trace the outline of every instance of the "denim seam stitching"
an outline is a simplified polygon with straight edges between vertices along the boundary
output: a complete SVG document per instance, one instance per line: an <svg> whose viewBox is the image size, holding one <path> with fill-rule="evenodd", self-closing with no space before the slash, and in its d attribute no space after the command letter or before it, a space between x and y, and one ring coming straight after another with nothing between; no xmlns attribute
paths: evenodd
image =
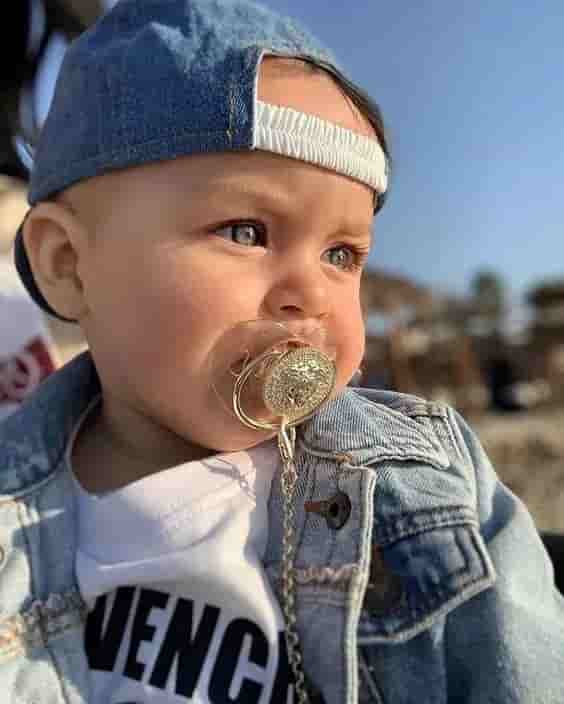
<svg viewBox="0 0 564 704"><path fill-rule="evenodd" d="M392 638L394 640L403 642L409 639L409 633L414 631L415 627L418 634L430 626L435 619L449 614L457 607L490 586L487 572L485 575L471 579L455 594L450 598L443 602L440 607L430 606L431 612L427 616L418 623L414 623L421 614L421 610L415 612L409 611L410 615L415 617L402 626L390 632L380 630L377 636L365 636L360 639L361 645L368 645L380 642L382 637Z"/></svg>
<svg viewBox="0 0 564 704"><path fill-rule="evenodd" d="M369 666L368 666L361 646L357 646L358 653L359 671L362 675L362 679L366 682L369 691L374 700L374 704L384 704L384 701L380 692L379 688L371 674Z"/></svg>
<svg viewBox="0 0 564 704"><path fill-rule="evenodd" d="M77 627L77 624L73 622L67 623L61 626L53 633L49 633L48 628L45 628L44 620L45 616L40 615L40 624L41 632L44 633L45 647L48 653L55 671L57 675L57 679L60 684L62 696L67 704L71 702L67 688L67 683L60 668L52 646L52 641L63 634ZM84 618L84 611L82 607L77 607L70 612L79 614L79 624Z"/></svg>
<svg viewBox="0 0 564 704"><path fill-rule="evenodd" d="M437 590L430 599L426 601L427 607L419 606L417 607L410 612L417 618L427 611L430 610L435 611L440 604L446 604L460 596L462 592L487 578L487 573L467 579L461 586L460 590L450 596L443 590Z"/></svg>
<svg viewBox="0 0 564 704"><path fill-rule="evenodd" d="M0 505L10 502L18 503L42 490L46 485L53 481L64 466L63 457L64 459L64 449L56 459L48 471L48 474L42 478L34 481L23 489L19 490L13 494L4 494L0 496Z"/></svg>
<svg viewBox="0 0 564 704"><path fill-rule="evenodd" d="M421 461L439 470L443 470L447 467L436 458L416 451L406 455L396 454L386 451L385 451L375 456L372 460L365 461L365 466L369 467L374 464L384 461L396 461L400 462L409 461Z"/></svg>
<svg viewBox="0 0 564 704"><path fill-rule="evenodd" d="M429 597L426 597L424 606L418 606L409 609L410 615L415 619L430 610L434 611L442 603L447 603L456 598L456 596L478 582L488 578L488 571L487 566L483 558L481 547L478 543L474 531L469 531L473 547L480 560L481 572L479 576L469 578L463 581L458 592L454 594L449 594L449 591L439 585L436 588ZM468 564L467 558L465 556L466 562L465 567L450 573L449 577L459 574L463 574ZM455 543L460 549L460 542L455 533ZM459 550L464 554L462 549Z"/></svg>
<svg viewBox="0 0 564 704"><path fill-rule="evenodd" d="M229 94L228 98L229 106L229 114L228 121L227 136L229 140L229 146L232 147L233 141L233 126L234 122L233 118L234 112L234 103L233 80L233 73L230 78L229 87Z"/></svg>
<svg viewBox="0 0 564 704"><path fill-rule="evenodd" d="M17 511L21 530L26 544L27 560L29 567L32 593L38 595L35 566L34 562L31 558L32 553L31 546L31 541L28 532L28 527L24 519L24 510L26 514L30 511L31 507L26 505L23 501L17 502ZM62 673L59 668L49 643L49 635L45 627L44 620L39 613L37 621L37 630L42 644L48 656L51 665L56 674L56 678L59 684L61 695L66 704L70 704L63 683L63 678Z"/></svg>
<svg viewBox="0 0 564 704"><path fill-rule="evenodd" d="M449 409L447 409L447 416L445 419L445 424L449 438L450 438L454 449L457 454L458 458L464 461L464 454L454 431L453 425L454 419Z"/></svg>
<svg viewBox="0 0 564 704"><path fill-rule="evenodd" d="M453 505L454 506L424 509L415 512L402 512L396 515L396 519L401 519L416 516L434 516L438 515L442 516L443 514L455 511L460 511L472 515L472 512L470 508L463 504ZM444 521L444 518L440 518L441 522Z"/></svg>
<svg viewBox="0 0 564 704"><path fill-rule="evenodd" d="M432 418L436 417L445 419L448 412L446 406L440 405L430 402L431 403L420 402L412 405L406 404L398 404L392 406L394 409L411 418L423 417L428 418Z"/></svg>
<svg viewBox="0 0 564 704"><path fill-rule="evenodd" d="M66 610L52 617L50 622L48 612L50 608L49 599L45 602L36 601L25 611L0 622L0 640L2 644L0 651L0 662L4 662L9 658L24 651L30 647L45 647L48 651L50 642L65 633L82 625L85 619L85 608L78 603L72 603L77 592L72 591L61 596L68 601ZM68 622L58 623L57 618L62 615L70 615ZM53 627L53 619L56 623Z"/></svg>
<svg viewBox="0 0 564 704"><path fill-rule="evenodd" d="M469 515L470 511L466 506L457 506L444 511L462 511L464 515L460 515L455 518L445 516L427 525L397 530L391 528L385 527L381 530L384 540L377 544L381 547L388 547L408 537L412 537L438 529L447 527L466 526L471 526L475 528L479 528L479 523ZM415 515L436 515L437 510L419 512ZM397 519L398 523L402 518L412 516L413 514L406 513L400 515Z"/></svg>
<svg viewBox="0 0 564 704"><path fill-rule="evenodd" d="M374 465L388 460L395 461L422 461L437 469L441 470L446 469L444 465L431 455L416 451L411 452L405 455L400 455L384 451L367 460L365 458L362 464L350 464L350 469L358 470L369 469ZM308 445L302 438L298 437L297 442L298 446L304 451L313 456L325 459L336 461L335 455L335 451L325 450L319 450ZM348 449L343 450L342 454L348 454L366 451L375 450L371 447L352 450ZM354 461L354 455L349 458ZM441 443L440 448L443 449Z"/></svg>

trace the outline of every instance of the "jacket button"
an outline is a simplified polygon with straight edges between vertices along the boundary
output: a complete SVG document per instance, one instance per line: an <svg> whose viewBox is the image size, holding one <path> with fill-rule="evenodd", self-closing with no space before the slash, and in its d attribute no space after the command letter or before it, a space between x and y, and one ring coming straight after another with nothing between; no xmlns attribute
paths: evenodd
<svg viewBox="0 0 564 704"><path fill-rule="evenodd" d="M326 519L328 526L331 530L338 530L343 527L349 518L352 510L352 505L348 495L339 490L332 498L320 501L311 501L305 502L304 507L307 512L312 512L322 516Z"/></svg>
<svg viewBox="0 0 564 704"><path fill-rule="evenodd" d="M348 495L340 491L329 501L327 512L325 517L329 527L333 530L338 530L343 527L350 517L352 506Z"/></svg>

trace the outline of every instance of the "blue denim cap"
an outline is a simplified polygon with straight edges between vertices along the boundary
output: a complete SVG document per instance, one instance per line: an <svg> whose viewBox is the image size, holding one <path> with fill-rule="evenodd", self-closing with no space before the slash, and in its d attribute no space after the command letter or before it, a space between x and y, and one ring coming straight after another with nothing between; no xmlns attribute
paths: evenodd
<svg viewBox="0 0 564 704"><path fill-rule="evenodd" d="M50 197L76 182L108 171L193 154L264 148L288 154L273 132L283 121L285 129L300 123L289 109L281 117L256 100L258 73L263 55L304 58L339 69L332 54L293 21L248 0L121 0L106 15L74 41L66 52L59 74L53 100L36 149L28 196L31 206ZM36 286L25 250L20 227L16 240L15 256L17 269L30 294L43 309L59 318ZM365 163L384 156L370 151L369 140L378 151L377 141L361 138ZM329 147L318 163L344 173ZM266 134L261 145L257 145L257 115L262 119ZM318 119L305 128L307 133L328 127ZM344 144L351 141L351 133L342 129ZM291 155L298 159L303 151Z"/></svg>

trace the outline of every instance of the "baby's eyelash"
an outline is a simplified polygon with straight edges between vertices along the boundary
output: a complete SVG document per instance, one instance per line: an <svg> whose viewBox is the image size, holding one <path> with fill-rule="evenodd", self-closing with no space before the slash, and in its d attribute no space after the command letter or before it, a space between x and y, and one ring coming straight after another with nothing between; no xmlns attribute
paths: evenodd
<svg viewBox="0 0 564 704"><path fill-rule="evenodd" d="M364 264L368 257L370 253L370 247L362 247L354 245L350 248L354 252L356 259L357 257L360 263Z"/></svg>
<svg viewBox="0 0 564 704"><path fill-rule="evenodd" d="M247 228L252 229L256 232L257 238L256 243L251 245L264 247L268 245L269 238L267 228L263 223L255 221L251 219L242 219L220 223L210 228L213 233L218 234L222 232L225 234L232 234L238 228ZM362 269L368 257L370 250L370 246L361 246L353 243L341 242L330 247L323 252L321 256L340 250L348 250L353 260L342 266L335 264L334 266L345 271L357 271Z"/></svg>
<svg viewBox="0 0 564 704"><path fill-rule="evenodd" d="M346 271L358 271L362 269L368 258L370 252L370 248L352 244L344 243L340 243L328 249L327 252L330 252L341 249L348 249L352 255L352 262L342 269Z"/></svg>
<svg viewBox="0 0 564 704"><path fill-rule="evenodd" d="M256 232L257 238L257 244L260 246L265 246L267 238L266 227L263 223L250 220L238 220L234 221L226 222L213 227L211 232L218 234L222 231L225 233L230 231L232 235L236 230L236 228L252 228Z"/></svg>

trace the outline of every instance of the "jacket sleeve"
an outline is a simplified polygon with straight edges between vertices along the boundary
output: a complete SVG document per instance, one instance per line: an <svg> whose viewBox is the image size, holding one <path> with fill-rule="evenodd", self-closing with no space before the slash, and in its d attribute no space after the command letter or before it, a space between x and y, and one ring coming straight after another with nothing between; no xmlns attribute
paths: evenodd
<svg viewBox="0 0 564 704"><path fill-rule="evenodd" d="M446 657L449 661L449 702L476 704L487 702L529 704L563 704L564 698L564 600L555 587L553 567L531 516L522 501L501 482L476 435L458 413L451 411L453 428L459 444L475 474L480 531L498 576L493 586L454 610L449 616L446 626ZM543 471L530 466L530 471Z"/></svg>

